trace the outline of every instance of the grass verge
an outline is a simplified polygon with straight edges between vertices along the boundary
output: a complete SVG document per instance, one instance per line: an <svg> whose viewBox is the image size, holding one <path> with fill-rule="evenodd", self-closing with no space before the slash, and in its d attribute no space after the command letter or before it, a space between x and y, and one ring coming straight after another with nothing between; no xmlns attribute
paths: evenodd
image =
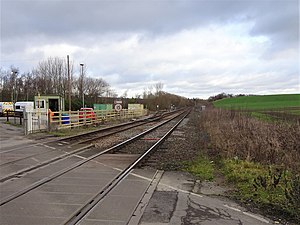
<svg viewBox="0 0 300 225"><path fill-rule="evenodd" d="M195 160L185 163L185 168L184 170L194 175L202 181L214 181L214 174L222 174L224 177L227 184L234 187L236 191L231 191L226 195L243 203L250 207L258 208L271 216L296 223L300 223L300 176L292 174L291 172L282 168L273 166L265 166L257 163L241 160L235 160L221 159L216 164L204 155L200 155Z"/></svg>
<svg viewBox="0 0 300 225"><path fill-rule="evenodd" d="M222 160L223 165L222 170L227 182L234 185L237 189L233 194L235 198L240 199L243 203L250 204L262 209L268 213L274 214L274 212L278 215L282 215L284 219L288 218L293 221L300 222L300 182L299 175L294 175L289 171L279 167L265 166L253 162L238 160Z"/></svg>
<svg viewBox="0 0 300 225"><path fill-rule="evenodd" d="M214 176L214 166L213 161L209 160L208 157L203 156L205 155L200 155L194 160L190 162L186 162L185 164L185 168L184 170L194 175L199 179L202 181L206 180L209 181L213 180Z"/></svg>

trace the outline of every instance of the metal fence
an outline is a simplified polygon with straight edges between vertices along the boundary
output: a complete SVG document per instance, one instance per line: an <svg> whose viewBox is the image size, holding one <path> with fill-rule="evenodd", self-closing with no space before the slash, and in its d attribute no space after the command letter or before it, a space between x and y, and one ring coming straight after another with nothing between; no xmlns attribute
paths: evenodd
<svg viewBox="0 0 300 225"><path fill-rule="evenodd" d="M49 117L47 112L28 112L24 113L24 127L25 135L32 133L49 130L48 129L48 117Z"/></svg>

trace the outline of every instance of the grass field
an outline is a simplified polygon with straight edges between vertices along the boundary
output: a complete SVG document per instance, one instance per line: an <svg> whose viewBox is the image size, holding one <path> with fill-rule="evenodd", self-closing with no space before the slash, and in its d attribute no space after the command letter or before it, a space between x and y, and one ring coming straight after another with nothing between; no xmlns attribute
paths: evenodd
<svg viewBox="0 0 300 225"><path fill-rule="evenodd" d="M218 108L238 110L250 112L250 115L264 121L272 122L279 121L283 121L295 123L299 124L300 120L300 94L283 94L281 95L272 95L250 96L246 96L231 98L222 99L217 101L213 102L214 106Z"/></svg>
<svg viewBox="0 0 300 225"><path fill-rule="evenodd" d="M213 102L214 106L217 107L230 109L253 110L268 110L277 109L298 108L299 111L300 103L300 94L283 94L281 95L272 95L250 96L245 96L233 98L229 98L223 99Z"/></svg>

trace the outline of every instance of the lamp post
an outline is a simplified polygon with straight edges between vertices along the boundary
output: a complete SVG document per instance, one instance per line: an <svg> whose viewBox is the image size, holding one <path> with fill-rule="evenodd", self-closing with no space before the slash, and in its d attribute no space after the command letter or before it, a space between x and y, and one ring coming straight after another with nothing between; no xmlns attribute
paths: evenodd
<svg viewBox="0 0 300 225"><path fill-rule="evenodd" d="M11 75L15 75L14 78L15 81L13 91L13 102L16 103L16 99L17 93L16 95L17 81L17 77L18 71L14 70L12 70Z"/></svg>
<svg viewBox="0 0 300 225"><path fill-rule="evenodd" d="M82 106L84 109L84 97L83 82L83 68L84 64L82 63L80 63L81 69L81 75L82 89L82 100L83 104L82 102L83 106Z"/></svg>

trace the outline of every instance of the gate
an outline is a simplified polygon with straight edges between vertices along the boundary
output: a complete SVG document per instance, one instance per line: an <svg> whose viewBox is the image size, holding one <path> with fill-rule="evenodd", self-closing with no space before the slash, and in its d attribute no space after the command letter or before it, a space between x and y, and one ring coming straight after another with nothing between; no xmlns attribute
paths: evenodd
<svg viewBox="0 0 300 225"><path fill-rule="evenodd" d="M42 131L46 131L48 128L48 112L27 112L25 113L24 114L24 125L25 135L29 135L28 134L37 132Z"/></svg>

